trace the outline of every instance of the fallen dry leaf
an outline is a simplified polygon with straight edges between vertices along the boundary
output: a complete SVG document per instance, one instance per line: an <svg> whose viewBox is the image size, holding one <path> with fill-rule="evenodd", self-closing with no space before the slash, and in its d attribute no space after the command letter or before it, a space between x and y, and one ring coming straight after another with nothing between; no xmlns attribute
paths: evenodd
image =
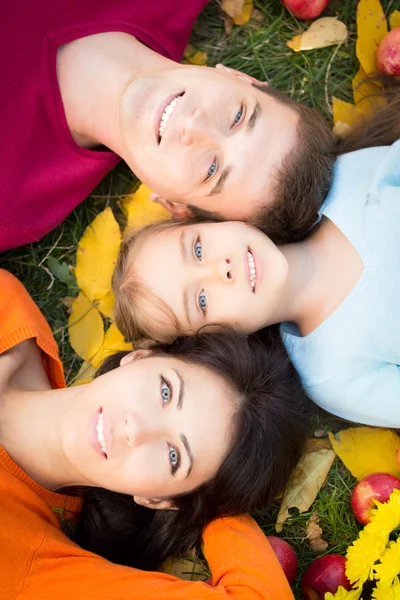
<svg viewBox="0 0 400 600"><path fill-rule="evenodd" d="M382 472L389 473L396 477L400 478L400 467L397 462L397 451L400 445L400 438L392 430L364 427L354 427L342 431L334 435L328 434L334 450L354 477L361 479L366 476L376 472Z"/></svg>
<svg viewBox="0 0 400 600"><path fill-rule="evenodd" d="M356 51L357 57L364 71L369 75L376 73L376 52L379 44L388 31L385 15L379 0L360 0L357 7L357 34Z"/></svg>
<svg viewBox="0 0 400 600"><path fill-rule="evenodd" d="M392 12L389 18L389 24L391 29L400 28L400 11L398 10L396 10Z"/></svg>
<svg viewBox="0 0 400 600"><path fill-rule="evenodd" d="M283 524L289 516L289 509L296 508L301 512L308 510L324 483L330 468L335 460L335 453L332 449L328 439L317 439L313 438L308 441L305 453L294 470L285 489L278 516L276 526L276 531L281 533Z"/></svg>
<svg viewBox="0 0 400 600"><path fill-rule="evenodd" d="M305 32L295 37L287 42L287 46L296 52L301 51L311 50L337 44L344 42L347 38L347 29L346 25L335 17L322 17L322 18L315 20Z"/></svg>
<svg viewBox="0 0 400 600"><path fill-rule="evenodd" d="M360 111L365 117L369 118L378 110L386 106L387 102L383 92L383 86L378 83L372 81L368 81L368 76L361 65L352 82L354 102L358 111Z"/></svg>
<svg viewBox="0 0 400 600"><path fill-rule="evenodd" d="M121 243L121 235L119 226L112 212L111 208L108 207L94 219L92 223L88 226L78 244L76 267L75 273L78 286L84 293L91 302L96 302L102 299L111 289L111 280Z"/></svg>
<svg viewBox="0 0 400 600"><path fill-rule="evenodd" d="M238 25L242 25L246 24L249 20L251 16L253 7L253 0L222 0L221 8L228 16L232 18L234 24Z"/></svg>
<svg viewBox="0 0 400 600"><path fill-rule="evenodd" d="M131 195L126 198L123 204L123 210L127 218L126 230L132 228L136 229L161 220L166 220L171 218L171 214L157 202L152 202L150 198L152 191L148 186L141 184L137 190Z"/></svg>
<svg viewBox="0 0 400 600"><path fill-rule="evenodd" d="M208 57L206 52L197 50L189 43L185 50L184 55L184 63L191 64L201 66L205 66L207 63L207 59Z"/></svg>
<svg viewBox="0 0 400 600"><path fill-rule="evenodd" d="M99 350L103 342L104 336L104 330L102 318L99 312L82 291L81 291L72 304L72 310L68 322L69 337L71 346L78 356L88 362Z"/></svg>
<svg viewBox="0 0 400 600"><path fill-rule="evenodd" d="M75 297L69 296L58 299L60 301L58 302L67 308L67 313L70 315L72 311L72 305L75 300Z"/></svg>
<svg viewBox="0 0 400 600"><path fill-rule="evenodd" d="M306 534L307 540L312 550L321 552L326 550L328 548L328 544L322 537L323 531L319 524L319 519L316 513L312 513L311 517L307 522Z"/></svg>
<svg viewBox="0 0 400 600"><path fill-rule="evenodd" d="M132 351L132 343L126 343L121 333L113 322L105 333L103 342L97 353L90 359L90 364L96 369L100 367L100 366L107 357L121 351Z"/></svg>
<svg viewBox="0 0 400 600"><path fill-rule="evenodd" d="M224 27L226 35L229 36L231 35L233 27L233 19L228 15L224 15Z"/></svg>
<svg viewBox="0 0 400 600"><path fill-rule="evenodd" d="M339 123L346 124L349 128L357 125L365 119L362 112L357 109L353 104L346 102L332 96L332 104L333 120L335 125Z"/></svg>
<svg viewBox="0 0 400 600"><path fill-rule="evenodd" d="M113 320L114 318L113 308L115 303L115 297L111 288L108 293L102 298L98 301L97 306L99 310L103 316Z"/></svg>
<svg viewBox="0 0 400 600"><path fill-rule="evenodd" d="M210 572L206 564L202 561L194 554L192 556L166 559L162 565L160 570L164 572L184 580L199 581L206 581L210 576Z"/></svg>
<svg viewBox="0 0 400 600"><path fill-rule="evenodd" d="M73 381L71 385L82 385L88 383L93 380L96 370L94 367L85 361L84 361L81 366L78 373Z"/></svg>

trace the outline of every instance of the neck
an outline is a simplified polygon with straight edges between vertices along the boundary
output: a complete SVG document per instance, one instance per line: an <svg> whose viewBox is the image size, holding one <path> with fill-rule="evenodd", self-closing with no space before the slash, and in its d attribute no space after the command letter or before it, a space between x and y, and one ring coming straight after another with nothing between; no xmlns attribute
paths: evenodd
<svg viewBox="0 0 400 600"><path fill-rule="evenodd" d="M60 48L57 59L57 74L68 126L75 141L83 147L105 146L122 156L122 148L120 132L119 109L121 98L128 85L146 73L162 69L173 63L140 43L133 37L125 33L109 32L81 38Z"/></svg>
<svg viewBox="0 0 400 600"><path fill-rule="evenodd" d="M73 472L63 452L60 440L62 439L61 433L64 415L79 390L79 387L53 390L28 391L20 388L10 387L3 392L0 416L0 443L17 464L31 477L38 483L49 490L55 490L71 485L82 485L86 482L79 481L79 475Z"/></svg>

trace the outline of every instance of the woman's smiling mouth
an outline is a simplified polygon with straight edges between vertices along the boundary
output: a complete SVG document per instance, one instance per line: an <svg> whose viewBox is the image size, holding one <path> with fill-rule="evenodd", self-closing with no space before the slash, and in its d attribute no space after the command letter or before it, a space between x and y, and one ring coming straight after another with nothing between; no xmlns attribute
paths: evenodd
<svg viewBox="0 0 400 600"><path fill-rule="evenodd" d="M160 143L162 138L164 134L171 116L183 95L183 93L168 98L166 106L161 110L161 114L158 120L158 143Z"/></svg>
<svg viewBox="0 0 400 600"><path fill-rule="evenodd" d="M253 293L255 292L257 277L255 262L253 255L250 249L248 247L247 254L248 272L248 276L250 284L251 289Z"/></svg>

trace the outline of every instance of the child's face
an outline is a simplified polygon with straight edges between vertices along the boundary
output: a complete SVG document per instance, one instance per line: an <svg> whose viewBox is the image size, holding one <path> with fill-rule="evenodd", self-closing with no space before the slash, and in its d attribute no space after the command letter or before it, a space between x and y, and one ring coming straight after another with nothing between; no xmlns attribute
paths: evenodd
<svg viewBox="0 0 400 600"><path fill-rule="evenodd" d="M280 307L284 287L286 283L288 270L286 259L277 247L259 230L243 222L225 222L221 223L205 223L172 228L148 237L132 255L134 274L160 299L171 308L184 332L192 332L209 323L229 323L249 334L267 325L275 322L274 317ZM161 309L152 306L151 296L142 301L141 311L146 314L146 328L156 322L160 332L150 332L166 335L175 334L174 327L167 314L163 315Z"/></svg>

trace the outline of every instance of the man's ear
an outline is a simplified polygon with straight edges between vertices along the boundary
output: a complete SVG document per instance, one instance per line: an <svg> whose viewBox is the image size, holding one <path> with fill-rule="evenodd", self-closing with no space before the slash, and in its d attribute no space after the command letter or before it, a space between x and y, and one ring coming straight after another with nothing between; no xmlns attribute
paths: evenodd
<svg viewBox="0 0 400 600"><path fill-rule="evenodd" d="M157 510L179 510L175 505L172 500L148 498L137 496L133 497L135 503L150 509Z"/></svg>
<svg viewBox="0 0 400 600"><path fill-rule="evenodd" d="M246 83L260 85L268 86L268 83L259 80L243 72L226 66L222 64L217 64L216 69L224 71L233 75L246 82Z"/></svg>
<svg viewBox="0 0 400 600"><path fill-rule="evenodd" d="M147 357L151 355L153 350L149 349L139 349L134 351L133 351L121 358L120 365L121 367L141 358Z"/></svg>
<svg viewBox="0 0 400 600"><path fill-rule="evenodd" d="M187 220L190 216L190 210L183 204L176 202L171 201L164 198L156 194L151 194L151 200L158 203L171 213L174 218L178 219Z"/></svg>

